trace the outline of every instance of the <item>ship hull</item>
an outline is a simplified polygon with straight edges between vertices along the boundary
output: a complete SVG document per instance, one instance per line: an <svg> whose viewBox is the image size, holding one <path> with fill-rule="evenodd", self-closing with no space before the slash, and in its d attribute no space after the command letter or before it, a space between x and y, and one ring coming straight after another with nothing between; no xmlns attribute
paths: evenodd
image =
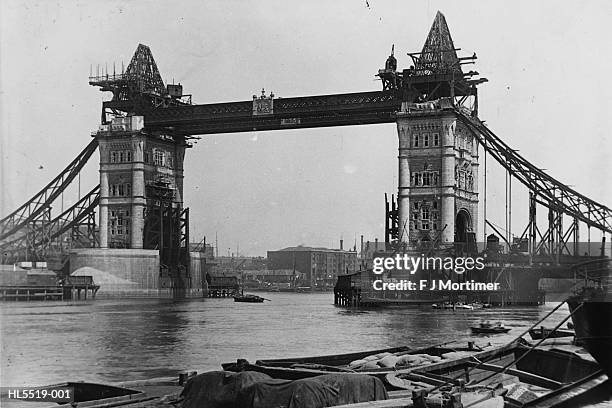
<svg viewBox="0 0 612 408"><path fill-rule="evenodd" d="M570 298L567 302L571 312L576 334L576 339L593 357L610 378L612 378L612 299L608 296L594 298L586 298L580 297Z"/></svg>

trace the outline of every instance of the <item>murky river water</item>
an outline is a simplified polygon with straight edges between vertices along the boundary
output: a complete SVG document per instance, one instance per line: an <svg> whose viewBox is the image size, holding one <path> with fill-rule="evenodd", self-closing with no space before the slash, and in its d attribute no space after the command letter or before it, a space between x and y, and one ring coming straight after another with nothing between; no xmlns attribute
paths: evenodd
<svg viewBox="0 0 612 408"><path fill-rule="evenodd" d="M470 338L482 343L502 344L512 339L551 310L557 304L549 304L539 307L518 307L474 310L438 311L427 307L382 309L355 313L334 306L332 293L301 294L263 293L270 300L261 304L235 303L230 299L203 299L177 302L168 300L146 299L97 300L66 303L58 302L3 303L1 318L1 373L0 382L2 386L39 385L69 380L111 382L132 380L171 375L189 369L201 371L220 369L220 364L242 358L253 361L259 358L288 357L339 353L403 345L422 346L455 339L467 342ZM508 334L475 338L470 332L469 326L477 323L482 319L504 322L511 330ZM563 319L568 312L564 306L549 318L546 325L550 327Z"/></svg>

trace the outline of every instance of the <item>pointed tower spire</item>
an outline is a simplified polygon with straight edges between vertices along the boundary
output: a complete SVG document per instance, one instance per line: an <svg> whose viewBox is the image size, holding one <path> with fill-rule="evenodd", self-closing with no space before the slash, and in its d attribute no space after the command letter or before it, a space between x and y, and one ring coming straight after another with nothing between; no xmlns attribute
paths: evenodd
<svg viewBox="0 0 612 408"><path fill-rule="evenodd" d="M126 74L134 77L137 79L140 92L155 92L161 95L165 94L166 92L165 86L154 59L151 51L149 47L140 43L126 70Z"/></svg>
<svg viewBox="0 0 612 408"><path fill-rule="evenodd" d="M455 72L459 74L462 73L459 60L444 16L440 11L438 11L430 30L424 45L418 62L415 68L432 74Z"/></svg>

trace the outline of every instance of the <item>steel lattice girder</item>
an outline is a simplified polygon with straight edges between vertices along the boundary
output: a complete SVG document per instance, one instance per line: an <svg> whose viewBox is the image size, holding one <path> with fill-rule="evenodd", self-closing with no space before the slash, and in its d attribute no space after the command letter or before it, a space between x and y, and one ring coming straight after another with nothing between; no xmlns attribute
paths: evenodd
<svg viewBox="0 0 612 408"><path fill-rule="evenodd" d="M66 188L77 175L97 148L98 144L97 139L94 138L62 172L38 193L12 213L0 220L0 240L3 240L38 218Z"/></svg>
<svg viewBox="0 0 612 408"><path fill-rule="evenodd" d="M33 231L11 241L0 244L0 250L3 254L23 251L27 248L43 248L50 242L65 233L95 211L99 203L100 191L100 186L98 185L72 206L54 219L35 228Z"/></svg>
<svg viewBox="0 0 612 408"><path fill-rule="evenodd" d="M541 204L572 216L590 226L612 234L612 210L606 206L592 200L555 179L529 162L506 144L479 120L470 116L455 108L458 118L468 127L483 146L486 151L491 155L516 178L533 192L546 200L538 200Z"/></svg>
<svg viewBox="0 0 612 408"><path fill-rule="evenodd" d="M381 123L391 123L395 121L395 114L401 107L401 99L395 91L376 91L370 92L273 99L273 113L264 115L253 115L253 101L247 101L174 107L148 110L142 113L145 117L145 126L147 130L170 130L172 134L185 136L203 134L242 132L252 131L350 125Z"/></svg>

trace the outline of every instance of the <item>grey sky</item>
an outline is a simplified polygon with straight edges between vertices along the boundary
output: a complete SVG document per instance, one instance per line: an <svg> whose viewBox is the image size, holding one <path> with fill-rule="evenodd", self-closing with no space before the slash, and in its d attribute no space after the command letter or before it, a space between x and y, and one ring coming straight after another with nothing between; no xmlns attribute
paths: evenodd
<svg viewBox="0 0 612 408"><path fill-rule="evenodd" d="M406 52L420 50L437 10L444 12L455 43L467 55L475 51L479 57L475 69L490 81L480 87L480 116L505 141L551 175L601 203L612 205L610 175L612 108L608 92L612 87L611 28L612 6L608 1L515 1L511 2L469 1L361 1L188 1L174 2L140 1L5 1L0 2L1 168L0 216L6 215L51 180L88 142L99 121L101 102L106 96L87 84L90 66L128 63L139 42L150 46L165 82L180 81L196 103L248 100L263 87L281 97L378 90L381 84L373 79L394 45L400 69L410 64ZM384 211L383 193L395 193L397 180L397 138L394 124L383 125L206 136L186 155L185 201L191 209L192 241L206 235L210 243L218 231L220 253L234 252L239 241L241 254L264 255L266 250L299 244L337 247L341 236L350 247L356 235L383 239ZM490 168L487 217L503 225L503 172ZM513 231L524 227L527 201L524 189L514 188ZM97 181L97 153L81 178L82 191L88 191ZM77 196L75 191L65 196L65 206Z"/></svg>

